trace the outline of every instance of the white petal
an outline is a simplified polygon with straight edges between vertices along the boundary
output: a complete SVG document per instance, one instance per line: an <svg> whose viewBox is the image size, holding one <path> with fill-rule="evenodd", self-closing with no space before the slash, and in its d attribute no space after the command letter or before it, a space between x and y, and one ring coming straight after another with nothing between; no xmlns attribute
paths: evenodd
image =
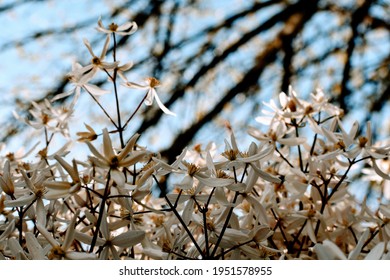
<svg viewBox="0 0 390 280"><path fill-rule="evenodd" d="M66 92L59 94L55 95L55 97L51 99L51 102L53 102L60 99L67 97L73 94L75 89L74 88Z"/></svg>
<svg viewBox="0 0 390 280"><path fill-rule="evenodd" d="M83 39L83 41L85 45L90 53L92 57L95 57L95 55L89 42L87 39Z"/></svg>
<svg viewBox="0 0 390 280"><path fill-rule="evenodd" d="M118 157L119 161L120 161L128 155L133 149L136 143L136 142L140 136L140 134L136 133L135 135L131 137L131 138L123 149L118 155Z"/></svg>
<svg viewBox="0 0 390 280"><path fill-rule="evenodd" d="M31 194L33 195L24 196L20 197L15 200L6 200L4 203L5 206L8 207L18 207L25 206L29 204L35 199L35 195Z"/></svg>
<svg viewBox="0 0 390 280"><path fill-rule="evenodd" d="M364 233L363 233L359 239L358 243L354 249L349 253L348 258L350 260L356 260L359 255L361 252L363 246L367 239L368 239L370 230L368 229L366 229Z"/></svg>
<svg viewBox="0 0 390 280"><path fill-rule="evenodd" d="M145 105L150 106L153 104L154 98L156 94L156 91L153 89L149 88L149 89L146 96L145 101L144 100Z"/></svg>
<svg viewBox="0 0 390 280"><path fill-rule="evenodd" d="M184 190L188 190L192 188L193 186L193 177L187 174L185 174L185 175L181 182L177 184L174 185L177 186L179 188Z"/></svg>
<svg viewBox="0 0 390 280"><path fill-rule="evenodd" d="M36 216L37 222L43 225L47 224L46 223L46 218L47 214L44 206L43 201L42 199L38 199L36 202Z"/></svg>
<svg viewBox="0 0 390 280"><path fill-rule="evenodd" d="M164 113L169 115L176 116L176 114L172 112L166 107L165 106L161 101L158 96L156 92L154 95L157 103L160 108Z"/></svg>
<svg viewBox="0 0 390 280"><path fill-rule="evenodd" d="M381 177L386 180L390 180L390 176L385 173L381 170L377 164L375 159L372 159L373 166L376 173Z"/></svg>
<svg viewBox="0 0 390 280"><path fill-rule="evenodd" d="M123 187L125 185L126 181L126 179L123 173L117 169L112 169L111 171L111 175L112 179L116 182L118 186Z"/></svg>
<svg viewBox="0 0 390 280"><path fill-rule="evenodd" d="M110 35L106 36L106 38L104 46L102 52L100 56L100 59L104 59L105 56L107 52L109 46L110 40L110 36L108 36Z"/></svg>
<svg viewBox="0 0 390 280"><path fill-rule="evenodd" d="M257 216L258 214L258 218L261 224L266 225L270 224L269 223L269 221L266 209L261 203L258 199L256 199L252 196L246 196L246 198L245 198L250 204L256 214Z"/></svg>
<svg viewBox="0 0 390 280"><path fill-rule="evenodd" d="M73 260L96 260L97 258L98 257L94 254L79 252L66 252L66 256L65 254L66 259Z"/></svg>
<svg viewBox="0 0 390 280"><path fill-rule="evenodd" d="M8 246L11 251L12 255L18 260L28 260L28 259L23 249L20 245L16 238L10 238L8 241Z"/></svg>
<svg viewBox="0 0 390 280"><path fill-rule="evenodd" d="M45 255L43 251L43 249L37 240L34 234L30 232L26 232L25 236L26 240L26 244L30 254L31 254L33 260L43 260L45 259Z"/></svg>
<svg viewBox="0 0 390 280"><path fill-rule="evenodd" d="M39 231L46 239L51 245L51 246L55 247L60 245L47 230L44 226L38 223L36 223L36 226Z"/></svg>
<svg viewBox="0 0 390 280"><path fill-rule="evenodd" d="M68 173L75 182L79 180L79 175L73 167L69 164L61 157L57 155L54 155L54 157L60 164Z"/></svg>
<svg viewBox="0 0 390 280"><path fill-rule="evenodd" d="M110 92L111 91L102 89L95 85L91 84L86 84L83 86L85 90L86 90L90 93L95 96L100 96L106 94Z"/></svg>
<svg viewBox="0 0 390 280"><path fill-rule="evenodd" d="M125 24L121 25L117 28L117 31L126 31L128 32L124 32L129 35L133 33L137 30L137 24L134 22L126 22ZM131 30L128 29L132 28L131 29Z"/></svg>
<svg viewBox="0 0 390 280"><path fill-rule="evenodd" d="M293 137L289 138L285 138L276 140L281 144L289 146L293 146L300 145L306 143L306 138L302 137Z"/></svg>
<svg viewBox="0 0 390 280"><path fill-rule="evenodd" d="M277 177L262 170L253 164L251 164L252 167L259 176L260 177L269 182L274 183L280 184L282 180Z"/></svg>
<svg viewBox="0 0 390 280"><path fill-rule="evenodd" d="M106 160L111 160L115 155L114 151L113 150L112 144L107 128L104 128L103 131L103 152Z"/></svg>
<svg viewBox="0 0 390 280"><path fill-rule="evenodd" d="M167 259L169 255L168 253L162 251L162 249L146 248L145 249L144 247L143 252L146 256L153 258L152 259L160 260Z"/></svg>
<svg viewBox="0 0 390 280"><path fill-rule="evenodd" d="M306 227L306 231L310 239L314 244L317 243L316 236L314 232L313 226L311 221L309 220L308 219L305 229Z"/></svg>
<svg viewBox="0 0 390 280"><path fill-rule="evenodd" d="M209 150L208 152L207 150L206 159L206 163L207 167L211 172L212 174L216 174L216 171L214 163Z"/></svg>
<svg viewBox="0 0 390 280"><path fill-rule="evenodd" d="M14 219L10 222L9 222L6 228L2 233L0 236L0 241L2 241L8 238L9 235L14 231L15 227L15 219Z"/></svg>
<svg viewBox="0 0 390 280"><path fill-rule="evenodd" d="M145 232L140 230L130 230L117 236L112 240L112 244L113 244L120 247L126 248L131 247L141 242L145 237Z"/></svg>
<svg viewBox="0 0 390 280"><path fill-rule="evenodd" d="M182 218L186 225L187 225L191 222L192 218L192 215L194 211L194 203L195 203L193 199L191 199L186 202L186 203L182 213Z"/></svg>
<svg viewBox="0 0 390 280"><path fill-rule="evenodd" d="M321 243L317 243L314 247L314 251L315 251L319 260L335 260L333 259L345 260L346 258L344 254L337 245L336 245L332 242L328 240L324 240L322 244Z"/></svg>
<svg viewBox="0 0 390 280"><path fill-rule="evenodd" d="M70 246L74 240L74 236L76 221L78 217L79 213L79 211L76 211L66 231L66 234L63 243L62 248L65 250L67 250Z"/></svg>
<svg viewBox="0 0 390 280"><path fill-rule="evenodd" d="M202 183L207 186L212 187L226 187L234 183L235 182L234 179L222 178L206 178L197 174L193 176L196 178Z"/></svg>
<svg viewBox="0 0 390 280"><path fill-rule="evenodd" d="M123 84L127 87L139 89L147 89L150 87L147 85L141 85L136 83L130 82L126 82L128 83Z"/></svg>
<svg viewBox="0 0 390 280"><path fill-rule="evenodd" d="M382 256L385 251L385 242L380 242L375 246L365 258L365 260L380 260Z"/></svg>

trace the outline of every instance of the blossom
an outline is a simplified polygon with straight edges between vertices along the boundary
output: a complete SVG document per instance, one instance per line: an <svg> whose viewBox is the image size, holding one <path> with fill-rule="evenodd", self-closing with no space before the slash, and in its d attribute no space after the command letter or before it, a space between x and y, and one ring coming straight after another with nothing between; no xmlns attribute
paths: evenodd
<svg viewBox="0 0 390 280"><path fill-rule="evenodd" d="M36 170L30 178L24 170L19 170L22 174L24 180L27 187L26 192L27 190L28 194L21 195L14 200L5 201L5 206L10 207L15 207L28 206L33 203L35 204L36 219L39 223L44 224L46 223L46 212L43 200L45 197L46 190L43 184L44 180L47 178L47 174L38 174Z"/></svg>
<svg viewBox="0 0 390 280"><path fill-rule="evenodd" d="M63 240L62 244L57 240L53 238L53 237L45 227L39 223L35 224L37 228L42 235L47 241L50 244L51 248L49 255L49 259L57 259L80 260L92 260L96 259L96 255L88 253L80 252L76 252L71 250L71 246L74 240L75 233L75 229L76 221L79 211L77 211L70 222L67 228L64 240Z"/></svg>
<svg viewBox="0 0 390 280"><path fill-rule="evenodd" d="M133 63L131 62L129 62L122 65L119 65L116 69L117 73L121 79L122 79L124 83L127 83L128 81L124 74L124 72L126 72L127 71L133 67Z"/></svg>
<svg viewBox="0 0 390 280"><path fill-rule="evenodd" d="M80 190L82 182L80 178L79 173L75 159L72 165L68 164L63 158L55 154L54 157L60 165L62 167L67 171L71 178L71 182L65 181L45 181L44 186L46 189L45 198L50 199L56 199L66 197Z"/></svg>
<svg viewBox="0 0 390 280"><path fill-rule="evenodd" d="M32 102L33 108L28 111L32 116L32 118L23 118L15 112L14 113L15 118L19 120L36 129L46 128L49 131L62 133L65 137L69 135L68 123L74 111L74 104L68 107L63 107L57 108L53 107L49 100L46 99L41 103Z"/></svg>
<svg viewBox="0 0 390 280"><path fill-rule="evenodd" d="M286 125L286 123L274 117L267 132L264 133L257 129L253 127L249 127L248 133L255 138L263 142L268 143L276 147L277 143L288 146L295 146L306 143L306 138L302 137L292 136L293 128L289 129Z"/></svg>
<svg viewBox="0 0 390 280"><path fill-rule="evenodd" d="M100 96L110 92L109 91L102 89L95 85L88 83L90 76L85 74L87 70L78 63L74 62L72 66L72 71L68 73L66 77L70 81L73 86L71 89L63 93L57 95L50 101L53 102L57 100L62 99L71 95L74 94L74 99L72 103L75 104L77 101L81 93L81 89L85 90L94 96Z"/></svg>
<svg viewBox="0 0 390 280"><path fill-rule="evenodd" d="M92 49L91 45L87 39L84 39L84 43L92 57L91 62L90 64L81 68L76 70L73 74L77 75L81 75L81 78L83 82L89 81L90 80L94 77L98 70L104 70L106 71L113 70L118 67L119 63L118 61L112 62L108 62L104 61L105 57L107 53L110 41L110 37L108 36L107 36L102 50L100 56L95 55L94 51Z"/></svg>
<svg viewBox="0 0 390 280"><path fill-rule="evenodd" d="M11 173L10 162L7 160L4 165L3 172L5 173L0 176L0 186L3 191L8 195L12 197L14 196L14 194L15 188L13 179Z"/></svg>
<svg viewBox="0 0 390 280"><path fill-rule="evenodd" d="M141 89L147 89L147 93L145 101L145 105L150 106L153 104L154 99L156 99L156 101L161 110L166 114L176 116L176 114L170 111L161 101L155 89L156 88L160 86L160 82L155 78L151 77L145 79L145 84L141 85L136 83L130 82L125 83L125 86L132 88Z"/></svg>
<svg viewBox="0 0 390 280"><path fill-rule="evenodd" d="M146 153L145 151L139 150L134 150L136 142L140 135L136 134L130 139L125 147L118 153L114 151L110 137L107 129L103 129L103 154L101 153L88 141L86 143L94 156L89 159L97 166L105 169L109 169L112 177L117 184L121 186L124 186L126 179L124 174L120 170L121 167L127 167L133 165L138 162L142 160Z"/></svg>
<svg viewBox="0 0 390 280"><path fill-rule="evenodd" d="M357 157L360 153L362 157L370 157L373 159L382 159L387 158L389 154L390 146L380 147L376 147L372 141L372 135L371 124L370 120L367 124L366 136L359 136L355 142L355 147L350 150L347 151L348 155L350 155L350 157Z"/></svg>
<svg viewBox="0 0 390 280"><path fill-rule="evenodd" d="M87 124L84 123L85 127L87 128L88 132L77 132L76 135L79 136L78 141L91 141L89 142L96 140L98 136L92 127Z"/></svg>
<svg viewBox="0 0 390 280"><path fill-rule="evenodd" d="M135 245L141 242L145 237L145 232L141 230L134 230L130 229L117 235L111 232L110 225L107 221L107 212L103 210L103 217L102 222L99 229L102 233L102 237L97 238L96 245L101 246L102 249L100 253L99 258L103 260L107 260L111 255L113 259L118 260L120 259L119 254L117 247L122 248L130 248ZM75 233L75 238L80 241L86 244L92 244L92 236L87 235L77 231Z"/></svg>
<svg viewBox="0 0 390 280"><path fill-rule="evenodd" d="M160 168L165 171L174 173L179 174L184 174L184 176L180 182L175 184L176 187L183 190L187 190L191 189L199 182L205 186L214 187L226 187L233 184L234 180L231 178L222 178L224 177L216 178L211 178L206 171L208 167L201 167L193 163L188 162L183 160L187 152L187 149L185 149L178 158L173 164L169 165L162 161L158 159L153 159L160 164ZM215 172L214 176L217 174Z"/></svg>
<svg viewBox="0 0 390 280"><path fill-rule="evenodd" d="M106 27L103 24L101 18L99 18L98 23L98 27L96 27L96 30L103 33L110 34L114 33L120 35L130 35L136 32L138 28L136 22L127 22L123 24L118 26L116 23L112 23Z"/></svg>

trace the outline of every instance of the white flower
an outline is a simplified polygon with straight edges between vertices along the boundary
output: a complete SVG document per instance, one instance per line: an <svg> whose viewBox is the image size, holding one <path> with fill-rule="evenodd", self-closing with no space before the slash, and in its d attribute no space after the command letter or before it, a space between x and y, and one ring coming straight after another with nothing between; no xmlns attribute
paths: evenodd
<svg viewBox="0 0 390 280"><path fill-rule="evenodd" d="M85 70L78 62L74 62L72 66L72 72L68 73L67 77L74 87L68 91L57 95L51 100L51 102L67 97L73 94L75 95L74 97L73 104L75 104L79 97L81 93L81 89L84 89L94 96L99 96L110 92L108 90L104 90L95 85L87 83L91 76L85 74Z"/></svg>
<svg viewBox="0 0 390 280"><path fill-rule="evenodd" d="M45 198L45 187L43 186L43 182L46 178L46 174L38 174L35 171L30 178L22 168L20 171L21 172L27 187L26 191L28 191L28 195L23 195L19 197L14 200L5 201L5 206L10 207L14 207L29 206L34 203L35 205L36 218L38 223L45 224L46 222L46 211L44 205L43 199Z"/></svg>
<svg viewBox="0 0 390 280"><path fill-rule="evenodd" d="M295 146L303 144L306 142L306 138L302 137L297 137L292 135L293 129L294 128L288 129L285 123L276 118L274 118L271 124L267 133L263 133L259 130L255 128L249 127L248 133L255 138L263 142L267 142L275 147L277 143L288 146Z"/></svg>
<svg viewBox="0 0 390 280"><path fill-rule="evenodd" d="M0 172L0 186L3 191L8 195L12 197L14 196L15 187L11 172L10 164L11 163L7 160L4 165L3 172L5 173L1 174Z"/></svg>
<svg viewBox="0 0 390 280"><path fill-rule="evenodd" d="M109 70L113 70L118 67L119 63L118 61L112 62L112 63L104 61L105 57L107 53L110 41L110 37L108 36L107 36L101 53L100 56L95 55L89 42L87 39L84 39L84 43L90 53L92 57L91 62L92 63L79 69L74 73L77 75L82 75L82 81L84 82L88 81L94 77L98 70L109 71Z"/></svg>
<svg viewBox="0 0 390 280"><path fill-rule="evenodd" d="M101 18L99 18L98 23L98 27L96 27L96 30L103 33L109 34L116 33L114 34L125 35L130 35L136 32L138 28L137 24L134 22L127 22L119 26L115 23L112 23L106 27L103 24Z"/></svg>
<svg viewBox="0 0 390 280"><path fill-rule="evenodd" d="M54 108L49 100L45 99L44 102L40 103L32 102L33 109L29 110L29 112L32 116L32 119L20 117L15 111L14 114L15 118L36 129L46 128L48 131L59 132L63 134L64 136L68 136L69 132L68 126L68 122L71 117L73 113L73 104L68 107Z"/></svg>
<svg viewBox="0 0 390 280"><path fill-rule="evenodd" d="M52 247L49 255L49 259L57 259L80 260L92 260L96 259L96 255L82 252L78 252L71 249L72 244L74 240L75 232L76 220L79 212L78 210L70 222L70 223L66 231L66 235L61 245L44 226L39 223L36 224L36 226L39 231Z"/></svg>
<svg viewBox="0 0 390 280"><path fill-rule="evenodd" d="M103 129L103 154L98 151L90 142L86 142L90 150L95 157L89 157L95 165L105 169L109 169L112 177L117 184L121 186L124 186L126 180L124 174L119 169L122 167L127 167L133 165L138 162L142 160L146 153L145 151L139 150L135 151L133 150L137 140L140 135L136 134L130 139L125 147L118 153L114 151L110 137L107 129Z"/></svg>
<svg viewBox="0 0 390 280"><path fill-rule="evenodd" d="M131 88L142 89L148 89L145 101L145 105L150 106L153 104L154 99L156 99L156 101L161 110L166 114L176 116L176 114L170 111L161 101L155 89L156 88L160 86L160 82L155 78L151 77L145 79L145 84L141 85L136 83L128 82L124 85Z"/></svg>
<svg viewBox="0 0 390 280"><path fill-rule="evenodd" d="M96 244L97 245L103 248L100 253L99 259L104 260L109 259L111 255L113 259L118 260L120 259L119 253L116 247L125 248L130 248L135 245L141 242L145 237L145 232L141 230L132 230L130 229L118 235L113 234L110 228L111 225L107 223L107 212L103 210L103 217L102 222L99 229L102 234L102 237L98 237ZM75 231L75 238L80 241L87 244L91 244L93 237L80 232Z"/></svg>

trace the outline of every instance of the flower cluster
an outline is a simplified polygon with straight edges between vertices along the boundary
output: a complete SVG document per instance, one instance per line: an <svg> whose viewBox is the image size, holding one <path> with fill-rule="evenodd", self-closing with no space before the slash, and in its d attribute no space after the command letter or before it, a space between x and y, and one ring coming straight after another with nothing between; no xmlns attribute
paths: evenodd
<svg viewBox="0 0 390 280"><path fill-rule="evenodd" d="M126 138L125 132L130 122L143 105L152 106L154 99L165 114L174 115L161 101L155 89L161 84L156 78L145 78L145 85L129 81L124 73L133 67L131 62L121 64L116 57L116 36L129 36L137 30L137 25L133 22L105 27L99 18L97 30L105 34L106 38L101 54L97 56L88 40L83 40L91 56L89 65L74 64L68 76L72 86L70 90L40 104L33 103L32 118L26 119L16 116L44 135L44 146L37 152L38 160L30 161L10 153L0 157L0 259L286 259L390 259L389 155L390 146L385 143L381 146L373 142L370 122L364 127L355 122L348 128L343 122L343 110L331 104L321 89L312 94L309 101L301 99L292 89L279 95L279 103L272 101L264 105L270 109L257 119L258 127L248 127L248 134L254 139L248 147L241 147L233 134L226 140L223 152L219 154L216 143L185 149L173 163L167 163L158 154L148 150L137 143L140 135L136 134ZM86 124L87 131L77 133L78 141L84 142L90 153L86 160L66 158L72 148L68 143L54 152L48 153L55 148L52 140L57 134L70 140L69 123L80 94L88 94L99 107L109 123L101 132ZM384 194L374 207L367 206L367 200L358 201L348 188L355 172L364 173L363 179ZM130 88L146 89L145 97L131 115L125 117L120 109L118 76L126 90ZM113 92L98 87L92 82L97 73L105 74L113 85ZM114 118L98 100L101 94L111 95L117 110ZM57 109L53 101L75 95L68 108ZM157 197L155 189L164 189L163 184L168 185L169 192ZM113 61L106 58L112 41Z"/></svg>

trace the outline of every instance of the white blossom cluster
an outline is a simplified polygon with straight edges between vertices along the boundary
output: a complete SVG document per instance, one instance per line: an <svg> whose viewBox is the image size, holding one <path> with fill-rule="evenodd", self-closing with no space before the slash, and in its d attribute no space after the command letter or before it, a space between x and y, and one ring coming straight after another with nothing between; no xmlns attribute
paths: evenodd
<svg viewBox="0 0 390 280"><path fill-rule="evenodd" d="M390 146L372 143L370 122L364 127L354 123L348 130L342 122L343 111L331 103L320 89L311 95L310 101L301 100L293 90L279 95L279 104L273 101L267 104L268 111L258 118L259 128L250 127L247 132L254 138L249 147L240 147L233 133L225 142L224 153L218 154L215 143L185 149L173 163L167 163L158 155L137 144L138 134L126 140L123 133L142 104L152 106L154 99L165 114L174 115L160 100L155 89L160 83L156 78L146 78L144 85L128 81L125 72L132 67L132 63L121 64L116 58L116 36L128 36L136 31L137 25L132 21L119 26L113 22L106 28L99 19L97 30L107 35L102 52L97 56L88 41L84 41L91 56L91 64L84 66L76 62L68 76L73 89L40 104L34 103L28 119L15 115L32 127L43 132L45 143L38 152L31 150L38 156L36 162L26 161L24 157L9 153L0 158L0 259L276 259L390 259L389 155ZM111 127L97 133L91 125L85 124L87 131L77 133L79 141L85 142L90 152L88 160L66 159L71 145L66 145L51 154L54 134L69 137L69 121L80 94L89 94L100 107ZM350 192L351 172L362 166L363 179L383 192L383 197L374 210L367 206L366 200L358 201ZM122 117L118 98L118 76L123 87L146 89L145 97L132 115ZM112 117L98 100L101 94L113 94L118 116ZM114 86L113 92L104 90L93 84L93 78L98 73L105 73ZM152 188L161 188L168 174L173 180L166 181L170 191L162 197L156 197ZM69 107L56 108L53 101L74 95ZM113 40L113 61L107 61L106 55Z"/></svg>

